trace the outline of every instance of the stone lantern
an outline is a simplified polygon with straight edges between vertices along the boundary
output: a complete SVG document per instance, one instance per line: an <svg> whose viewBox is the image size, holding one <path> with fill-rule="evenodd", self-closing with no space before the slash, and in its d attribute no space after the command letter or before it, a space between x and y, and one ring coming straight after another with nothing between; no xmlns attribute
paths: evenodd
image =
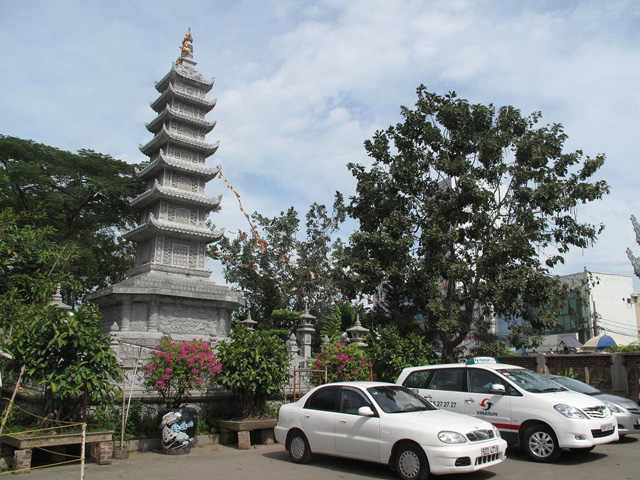
<svg viewBox="0 0 640 480"><path fill-rule="evenodd" d="M240 322L239 323L243 324L246 328L248 332L252 332L255 330L254 327L257 323L257 321L253 320L251 317L250 311L248 311L248 314L246 319Z"/></svg>
<svg viewBox="0 0 640 480"><path fill-rule="evenodd" d="M354 326L346 330L349 336L351 342L355 343L360 346L365 347L368 345L364 341L364 336L370 330L362 326L358 316L354 325Z"/></svg>
<svg viewBox="0 0 640 480"><path fill-rule="evenodd" d="M301 357L307 359L311 357L311 346L312 336L315 331L313 324L315 323L316 317L308 313L308 309L305 305L305 311L301 314L300 323L297 329L298 343L300 347L300 353Z"/></svg>
<svg viewBox="0 0 640 480"><path fill-rule="evenodd" d="M61 293L61 287L59 283L55 293L51 298L49 305L61 310L68 310L67 314L72 314L71 311L72 307L64 303L63 304Z"/></svg>

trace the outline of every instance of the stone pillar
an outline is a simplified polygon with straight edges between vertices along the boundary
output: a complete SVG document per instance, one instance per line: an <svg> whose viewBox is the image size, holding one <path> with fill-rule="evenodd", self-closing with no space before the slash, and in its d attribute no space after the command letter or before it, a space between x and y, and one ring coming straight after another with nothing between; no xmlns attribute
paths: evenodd
<svg viewBox="0 0 640 480"><path fill-rule="evenodd" d="M149 303L148 326L148 332L158 332L159 314L159 303L157 300L153 300Z"/></svg>
<svg viewBox="0 0 640 480"><path fill-rule="evenodd" d="M299 352L299 348L296 340L296 336L292 333L289 339L286 343L287 347L287 352L292 356L297 356Z"/></svg>
<svg viewBox="0 0 640 480"><path fill-rule="evenodd" d="M271 445L275 443L274 430L271 428L263 428L265 429L261 429L261 444L266 445Z"/></svg>
<svg viewBox="0 0 640 480"><path fill-rule="evenodd" d="M221 308L219 311L219 320L222 324L222 328L217 328L219 332L222 331L224 336L230 331L231 327L232 312L226 308ZM220 327L220 323L219 326Z"/></svg>
<svg viewBox="0 0 640 480"><path fill-rule="evenodd" d="M238 431L238 449L243 450L249 450L251 445L250 438L250 431Z"/></svg>
<svg viewBox="0 0 640 480"><path fill-rule="evenodd" d="M120 331L130 331L131 327L130 328L131 314L131 301L123 301L122 308L122 314L120 327Z"/></svg>
<svg viewBox="0 0 640 480"><path fill-rule="evenodd" d="M628 392L629 390L627 381L627 377L623 362L622 355L618 353L611 354L611 370L612 390L619 392Z"/></svg>
<svg viewBox="0 0 640 480"><path fill-rule="evenodd" d="M32 456L32 449L22 449L20 450L15 450L13 458L14 458L14 471L19 474L24 473L30 473L31 460Z"/></svg>
<svg viewBox="0 0 640 480"><path fill-rule="evenodd" d="M99 442L91 445L90 451L90 455L95 458L97 465L104 465L112 463L113 453L113 441L106 441L104 442Z"/></svg>

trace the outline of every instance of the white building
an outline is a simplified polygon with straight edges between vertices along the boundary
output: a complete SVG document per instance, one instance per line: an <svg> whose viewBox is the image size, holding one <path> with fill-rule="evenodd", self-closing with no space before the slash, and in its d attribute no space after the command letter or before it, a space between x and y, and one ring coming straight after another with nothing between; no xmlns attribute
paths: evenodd
<svg viewBox="0 0 640 480"><path fill-rule="evenodd" d="M585 269L583 272L559 277L563 280L571 284L572 288L581 292L571 294L558 318L558 326L552 331L543 336L543 343L536 350L544 352L555 351L562 340L572 336L583 343L588 339L603 333L614 334L630 342L638 342L640 330L640 307L637 303L640 294L633 292L633 280L631 276L596 272L591 272ZM496 328L497 335L508 336L509 325L502 319L497 319Z"/></svg>
<svg viewBox="0 0 640 480"><path fill-rule="evenodd" d="M615 334L630 342L638 342L639 336L638 326L636 318L635 298L632 277L628 275L623 275L595 272L591 272L585 269L583 272L562 276L562 279L572 283L576 287L580 288L584 299L582 317L588 321L589 338L605 332Z"/></svg>

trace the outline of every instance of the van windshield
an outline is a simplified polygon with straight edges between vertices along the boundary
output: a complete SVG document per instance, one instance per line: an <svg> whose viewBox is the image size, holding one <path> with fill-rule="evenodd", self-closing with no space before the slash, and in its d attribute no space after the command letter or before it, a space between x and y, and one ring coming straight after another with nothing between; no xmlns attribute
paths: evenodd
<svg viewBox="0 0 640 480"><path fill-rule="evenodd" d="M523 368L521 369L498 369L496 371L519 387L529 392L536 393L542 393L563 391L567 390L548 379L529 370Z"/></svg>

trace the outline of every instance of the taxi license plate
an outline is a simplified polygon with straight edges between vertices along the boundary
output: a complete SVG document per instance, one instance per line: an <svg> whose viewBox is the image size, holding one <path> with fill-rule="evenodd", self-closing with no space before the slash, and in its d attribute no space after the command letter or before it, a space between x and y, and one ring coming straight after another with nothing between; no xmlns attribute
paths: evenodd
<svg viewBox="0 0 640 480"><path fill-rule="evenodd" d="M497 454L499 452L499 448L498 445L493 445L495 446L485 447L481 448L481 455L484 456L493 454Z"/></svg>
<svg viewBox="0 0 640 480"><path fill-rule="evenodd" d="M612 424L604 424L602 425L601 426L601 430L602 432L606 432L610 431L614 429L614 425Z"/></svg>

